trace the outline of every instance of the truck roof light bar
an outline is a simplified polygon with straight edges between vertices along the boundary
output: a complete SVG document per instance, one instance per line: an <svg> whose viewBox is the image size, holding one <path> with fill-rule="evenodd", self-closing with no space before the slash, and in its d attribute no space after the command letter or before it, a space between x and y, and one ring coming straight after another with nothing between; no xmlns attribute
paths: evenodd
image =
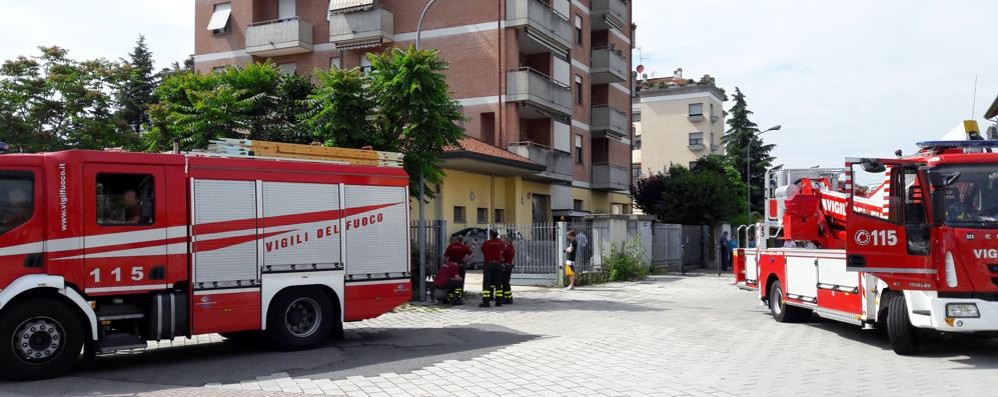
<svg viewBox="0 0 998 397"><path fill-rule="evenodd" d="M965 141L925 141L916 143L918 147L924 149L938 149L961 148L998 148L998 141L974 140L969 140Z"/></svg>

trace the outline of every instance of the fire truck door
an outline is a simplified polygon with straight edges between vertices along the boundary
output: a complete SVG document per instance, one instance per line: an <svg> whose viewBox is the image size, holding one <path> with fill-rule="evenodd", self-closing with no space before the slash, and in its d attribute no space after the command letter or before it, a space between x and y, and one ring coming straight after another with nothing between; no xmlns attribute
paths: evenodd
<svg viewBox="0 0 998 397"><path fill-rule="evenodd" d="M928 255L927 238L919 227L925 220L923 201L918 190L916 168L898 165L886 169L868 166L866 170L858 164L853 167L854 183L851 211L848 222L847 253L847 265L849 271L862 271L900 282L915 282L903 287L922 286L934 279L935 269L931 267ZM870 181L881 177L881 183L864 183L863 180Z"/></svg>
<svg viewBox="0 0 998 397"><path fill-rule="evenodd" d="M167 240L166 205L164 190L164 171L162 166L88 164L84 166L84 258L85 292L91 295L135 293L166 289L166 258L171 242ZM179 244L185 244L185 238L181 238Z"/></svg>
<svg viewBox="0 0 998 397"><path fill-rule="evenodd" d="M42 194L42 183L40 169L32 167L4 167L0 172L0 281L5 285L25 273L38 273L43 271L43 227L46 213L41 210L43 201Z"/></svg>

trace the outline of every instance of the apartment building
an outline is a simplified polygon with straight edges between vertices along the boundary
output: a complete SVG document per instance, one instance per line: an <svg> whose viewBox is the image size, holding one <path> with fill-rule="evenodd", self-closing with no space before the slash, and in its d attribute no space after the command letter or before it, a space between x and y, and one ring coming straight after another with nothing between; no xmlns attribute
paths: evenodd
<svg viewBox="0 0 998 397"><path fill-rule="evenodd" d="M671 77L642 80L636 83L636 94L632 105L634 136L631 177L635 180L650 173L664 171L671 164L681 164L687 166L704 156L712 154L723 154L724 149L721 140L725 130L725 113L723 106L727 98L724 91L716 86L713 78L707 74L697 81L684 78L680 67Z"/></svg>
<svg viewBox="0 0 998 397"><path fill-rule="evenodd" d="M592 213L629 213L630 156L631 50L634 44L630 2L621 0L438 0L429 10L422 26L421 47L436 49L451 64L446 77L456 100L464 107L466 140L445 152L446 182L438 187L438 197L429 207L429 217L447 220L453 229L488 222L547 222L553 219L580 217ZM195 69L204 73L226 65L273 60L284 72L301 74L332 67L369 69L366 54L415 44L418 17L429 0L195 0Z"/></svg>

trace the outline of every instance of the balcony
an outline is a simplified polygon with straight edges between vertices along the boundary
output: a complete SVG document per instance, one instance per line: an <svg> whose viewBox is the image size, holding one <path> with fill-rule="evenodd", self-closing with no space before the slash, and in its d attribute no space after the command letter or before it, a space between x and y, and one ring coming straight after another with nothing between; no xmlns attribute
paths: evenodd
<svg viewBox="0 0 998 397"><path fill-rule="evenodd" d="M604 48L594 48L592 52L591 80L593 85L602 84L606 84L616 82L626 82L628 74L628 62L625 56L615 49L603 47Z"/></svg>
<svg viewBox="0 0 998 397"><path fill-rule="evenodd" d="M566 16L561 15L545 3L539 0L506 0L506 26L521 29L526 33L518 36L520 53L531 54L550 52L567 52L571 49L572 41L572 28Z"/></svg>
<svg viewBox="0 0 998 397"><path fill-rule="evenodd" d="M529 159L534 162L545 166L545 170L537 175L547 179L558 181L569 182L573 179L574 163L571 154L563 152L538 144L531 142L517 142L509 144L508 151Z"/></svg>
<svg viewBox="0 0 998 397"><path fill-rule="evenodd" d="M394 15L389 11L379 7L376 7L356 12L330 14L329 20L330 42L334 43L337 49L341 50L374 47L394 41Z"/></svg>
<svg viewBox="0 0 998 397"><path fill-rule="evenodd" d="M629 25L628 10L628 4L623 0L592 0L591 12L592 24L592 31L614 28L621 31Z"/></svg>
<svg viewBox="0 0 998 397"><path fill-rule="evenodd" d="M516 102L523 102L547 111L567 116L572 113L572 96L570 88L531 68L524 67L510 70L507 74L507 101Z"/></svg>
<svg viewBox="0 0 998 397"><path fill-rule="evenodd" d="M617 139L619 140L624 138L628 135L630 123L626 112L608 105L593 105L591 114L592 122L591 129L593 138L604 137Z"/></svg>
<svg viewBox="0 0 998 397"><path fill-rule="evenodd" d="M592 189L600 190L619 191L624 191L629 190L631 173L628 166L609 163L597 163L593 165L592 174Z"/></svg>
<svg viewBox="0 0 998 397"><path fill-rule="evenodd" d="M287 18L253 23L247 27L245 37L246 53L254 56L269 57L311 52L313 48L313 25L308 19L297 17Z"/></svg>

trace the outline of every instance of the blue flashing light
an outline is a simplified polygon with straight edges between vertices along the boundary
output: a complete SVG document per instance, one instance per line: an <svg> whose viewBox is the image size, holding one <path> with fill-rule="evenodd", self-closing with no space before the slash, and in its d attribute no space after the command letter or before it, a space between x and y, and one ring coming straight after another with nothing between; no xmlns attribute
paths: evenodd
<svg viewBox="0 0 998 397"><path fill-rule="evenodd" d="M998 148L998 141L984 140L967 140L965 141L928 141L918 142L917 145L920 148L936 148L940 149L953 148Z"/></svg>

